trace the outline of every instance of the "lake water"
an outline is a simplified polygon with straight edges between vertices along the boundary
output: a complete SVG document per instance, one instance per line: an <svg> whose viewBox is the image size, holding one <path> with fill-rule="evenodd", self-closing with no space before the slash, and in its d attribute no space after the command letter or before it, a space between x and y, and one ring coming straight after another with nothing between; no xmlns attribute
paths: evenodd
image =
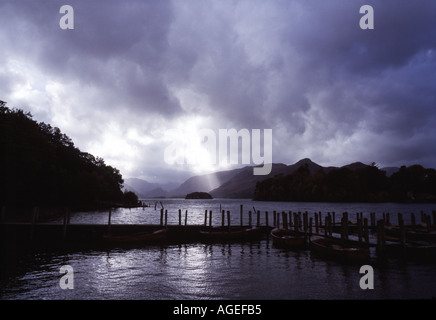
<svg viewBox="0 0 436 320"><path fill-rule="evenodd" d="M101 250L24 250L13 252L2 250L1 255L1 300L30 299L73 299L158 300L239 299L243 300L262 299L268 300L283 299L424 299L436 297L436 262L422 263L392 259L381 261L374 258L370 263L374 270L374 289L361 290L359 283L362 276L359 272L360 265L342 263L317 256L309 250L292 251L273 247L270 238L250 243L213 244L195 243L127 249L117 248ZM248 222L248 210L261 210L261 224L265 223L263 211L283 211L320 212L324 214L335 211L338 222L343 211L349 212L351 221L355 212L362 212L365 218L374 211L379 219L387 212L391 213L391 222L396 224L396 213L402 213L406 221L410 221L410 213L414 212L418 220L421 210L428 214L436 209L435 205L302 203L260 202L224 199L202 200L163 199L162 204L168 212L168 224L178 224L178 209L188 210L188 224L203 224L205 209L213 211L213 225L221 225L220 209L232 211L232 224L240 224L239 210L242 203L244 211L244 222ZM155 200L144 200L152 205L148 208L118 209L112 212L112 223L145 224L160 224L160 203L154 208ZM76 213L71 216L71 223L87 223L106 224L108 219L108 212ZM62 275L59 269L64 265L72 266L74 273L74 290L64 290L59 286Z"/></svg>

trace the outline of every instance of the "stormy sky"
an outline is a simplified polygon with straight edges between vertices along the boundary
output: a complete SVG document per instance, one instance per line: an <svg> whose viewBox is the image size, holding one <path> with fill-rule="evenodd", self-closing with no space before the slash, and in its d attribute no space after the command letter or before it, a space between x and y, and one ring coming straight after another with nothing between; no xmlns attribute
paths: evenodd
<svg viewBox="0 0 436 320"><path fill-rule="evenodd" d="M226 169L230 166L203 164L190 165L170 164L164 160L164 151L170 145L196 142L196 132L204 127L218 133L218 129L272 129L272 159L274 163L292 164L303 158L309 158L321 165L339 166L358 161L366 163L376 162L380 167L418 164L436 168L436 0L386 0L380 1L354 0L147 0L1 0L0 5L0 100L8 101L8 106L30 111L35 119L58 127L72 139L78 148L105 159L106 163L118 168L125 178L136 177L155 182L181 181L194 174ZM61 30L59 22L64 15L58 11L64 3L74 8L74 30ZM374 8L374 29L361 30L359 24L362 15L359 10L365 4Z"/></svg>

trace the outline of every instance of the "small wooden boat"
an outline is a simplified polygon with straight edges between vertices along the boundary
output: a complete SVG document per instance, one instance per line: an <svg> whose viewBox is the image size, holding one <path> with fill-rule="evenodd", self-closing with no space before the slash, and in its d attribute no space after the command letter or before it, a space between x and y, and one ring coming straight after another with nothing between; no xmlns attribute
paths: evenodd
<svg viewBox="0 0 436 320"><path fill-rule="evenodd" d="M359 261L368 260L370 257L370 252L368 247L349 241L344 241L340 239L333 238L311 237L310 242L310 246L312 250L327 257L332 258L343 260L355 261Z"/></svg>
<svg viewBox="0 0 436 320"><path fill-rule="evenodd" d="M404 230L405 235L405 239L409 240L422 241L436 242L436 231L432 230L429 231L427 228L424 228L420 226L416 226L415 228L411 227L405 227ZM391 236L399 238L401 237L401 230L399 226L385 226L385 233L389 236Z"/></svg>
<svg viewBox="0 0 436 320"><path fill-rule="evenodd" d="M271 231L271 235L273 240L273 245L280 248L295 248L302 247L306 245L306 239L304 233L299 232L292 230L275 228Z"/></svg>
<svg viewBox="0 0 436 320"><path fill-rule="evenodd" d="M402 243L396 242L394 243L390 243L386 245L385 250L388 255L392 257L396 257L401 258L415 260L429 260L433 261L436 257L436 244L431 243L419 242L408 242Z"/></svg>
<svg viewBox="0 0 436 320"><path fill-rule="evenodd" d="M129 243L152 244L160 242L167 238L168 229L160 229L153 232L140 232L129 234L107 234L103 235L103 241L110 243L114 243L127 244Z"/></svg>
<svg viewBox="0 0 436 320"><path fill-rule="evenodd" d="M261 228L255 227L214 227L209 230L204 230L200 231L201 238L206 241L236 241L238 240L243 241L256 240L260 240L262 236L262 232Z"/></svg>

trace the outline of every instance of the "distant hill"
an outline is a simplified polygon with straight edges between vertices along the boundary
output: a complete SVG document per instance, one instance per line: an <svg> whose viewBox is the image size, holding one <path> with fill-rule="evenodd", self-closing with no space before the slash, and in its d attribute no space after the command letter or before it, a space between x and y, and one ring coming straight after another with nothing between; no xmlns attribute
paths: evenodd
<svg viewBox="0 0 436 320"><path fill-rule="evenodd" d="M124 186L127 190L135 192L139 197L144 197L145 195L146 194L152 190L159 188L160 188L160 185L156 183L151 183L145 180L144 180L137 178L126 178L125 181Z"/></svg>
<svg viewBox="0 0 436 320"><path fill-rule="evenodd" d="M210 192L215 198L253 198L256 185L256 183L266 179L271 178L279 174L286 175L293 173L302 166L304 166L312 173L322 170L326 173L338 167L324 167L314 162L307 158L304 159L300 160L294 164L289 165L279 164L273 164L272 170L269 175L261 176L256 176L252 174L252 167L247 167L237 175L234 176L225 183ZM367 166L359 162L345 166L353 170Z"/></svg>
<svg viewBox="0 0 436 320"><path fill-rule="evenodd" d="M337 167L323 167L307 158L298 161L294 164L288 165L281 163L272 164L272 169L270 174L266 175L253 175L253 166L248 166L236 169L195 176L188 179L177 188L169 191L166 195L172 197L183 197L187 194L201 190L203 192L208 192L215 198L252 198L257 183L265 179L273 177L280 174L286 175L293 172L302 166L307 166L310 172L314 173L320 170L327 172ZM149 188L145 192L136 184L129 179L125 180L141 194L144 195L151 190L152 184L142 185L143 188ZM367 165L360 163L354 163L347 166L351 169L361 168Z"/></svg>
<svg viewBox="0 0 436 320"><path fill-rule="evenodd" d="M264 180L256 184L253 200L262 201L287 201L320 202L394 202L417 203L436 203L436 169L425 169L422 165L403 166L396 171L390 170L391 175L387 176L387 170L379 169L375 164L367 165L360 163L355 163L334 169L313 171L309 167L316 168L312 163L307 162L292 173L285 175L278 175Z"/></svg>
<svg viewBox="0 0 436 320"><path fill-rule="evenodd" d="M144 198L164 198L169 196L169 192L159 187L147 192L148 193L144 194Z"/></svg>
<svg viewBox="0 0 436 320"><path fill-rule="evenodd" d="M290 165L279 163L272 164L272 169L270 175L253 175L253 166L248 166L241 168L194 176L188 179L176 188L171 190L155 183L150 183L140 179L126 179L125 186L129 186L135 192L143 197L178 197L183 198L188 194L194 192L205 192L209 193L215 198L244 198L253 199L255 195L256 186L263 181L271 178L290 175L302 168L307 171L310 175L326 175L330 173L330 177L337 177L332 179L340 184L339 177L341 173L362 171L368 168L378 169L382 175L386 172L386 177L390 177L400 170L400 168L390 167L379 169L373 166L358 162L351 163L340 167L331 166L325 167L318 164L307 158L306 158ZM338 169L342 170L337 174Z"/></svg>
<svg viewBox="0 0 436 320"><path fill-rule="evenodd" d="M384 171L385 171L387 176L389 177L393 175L394 173L398 172L400 168L398 167L384 167L380 169Z"/></svg>
<svg viewBox="0 0 436 320"><path fill-rule="evenodd" d="M185 198L186 199L213 199L213 198L209 193L203 192L192 192L194 193L187 194Z"/></svg>
<svg viewBox="0 0 436 320"><path fill-rule="evenodd" d="M252 172L252 167L241 168L232 170L222 171L214 173L195 176L188 179L177 188L170 192L171 196L178 197L185 197L185 195L194 192L200 191L205 192L209 192L217 188L227 181L232 178L239 173L245 170Z"/></svg>
<svg viewBox="0 0 436 320"><path fill-rule="evenodd" d="M170 195L169 191L174 188L174 184L166 184L152 183L142 179L136 178L125 178L124 189L126 190L135 192L140 198L155 198L167 197Z"/></svg>

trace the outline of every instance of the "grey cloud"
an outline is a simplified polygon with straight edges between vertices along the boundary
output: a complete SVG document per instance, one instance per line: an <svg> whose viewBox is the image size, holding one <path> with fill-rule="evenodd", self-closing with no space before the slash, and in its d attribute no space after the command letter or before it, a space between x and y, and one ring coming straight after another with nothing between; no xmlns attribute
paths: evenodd
<svg viewBox="0 0 436 320"><path fill-rule="evenodd" d="M289 163L309 156L327 162L339 160L346 162L370 160L386 164L425 161L429 166L436 157L436 151L431 146L435 139L436 63L436 3L432 1L367 1L375 10L375 30L360 30L359 25L361 2L345 0L323 1L195 1L92 1L76 0L71 3L75 10L75 30L66 33L58 28L60 3L53 1L3 1L0 5L0 18L5 25L0 32L0 38L9 44L0 55L0 64L16 59L32 64L39 73L70 88L61 98L77 104L71 119L91 128L77 136L83 141L91 131L97 141L107 128L104 124L92 125L95 119L102 121L116 120L121 127L137 127L139 134L148 135L157 127L174 125L181 117L198 116L211 117L207 124L214 128L273 128L274 162ZM1 99L7 100L16 84L27 81L20 76L0 72ZM162 165L162 157L136 165L140 173L164 171L171 169ZM191 101L193 106L183 109L177 93L188 89L208 102ZM138 154L145 157L163 153L164 145L138 147Z"/></svg>

